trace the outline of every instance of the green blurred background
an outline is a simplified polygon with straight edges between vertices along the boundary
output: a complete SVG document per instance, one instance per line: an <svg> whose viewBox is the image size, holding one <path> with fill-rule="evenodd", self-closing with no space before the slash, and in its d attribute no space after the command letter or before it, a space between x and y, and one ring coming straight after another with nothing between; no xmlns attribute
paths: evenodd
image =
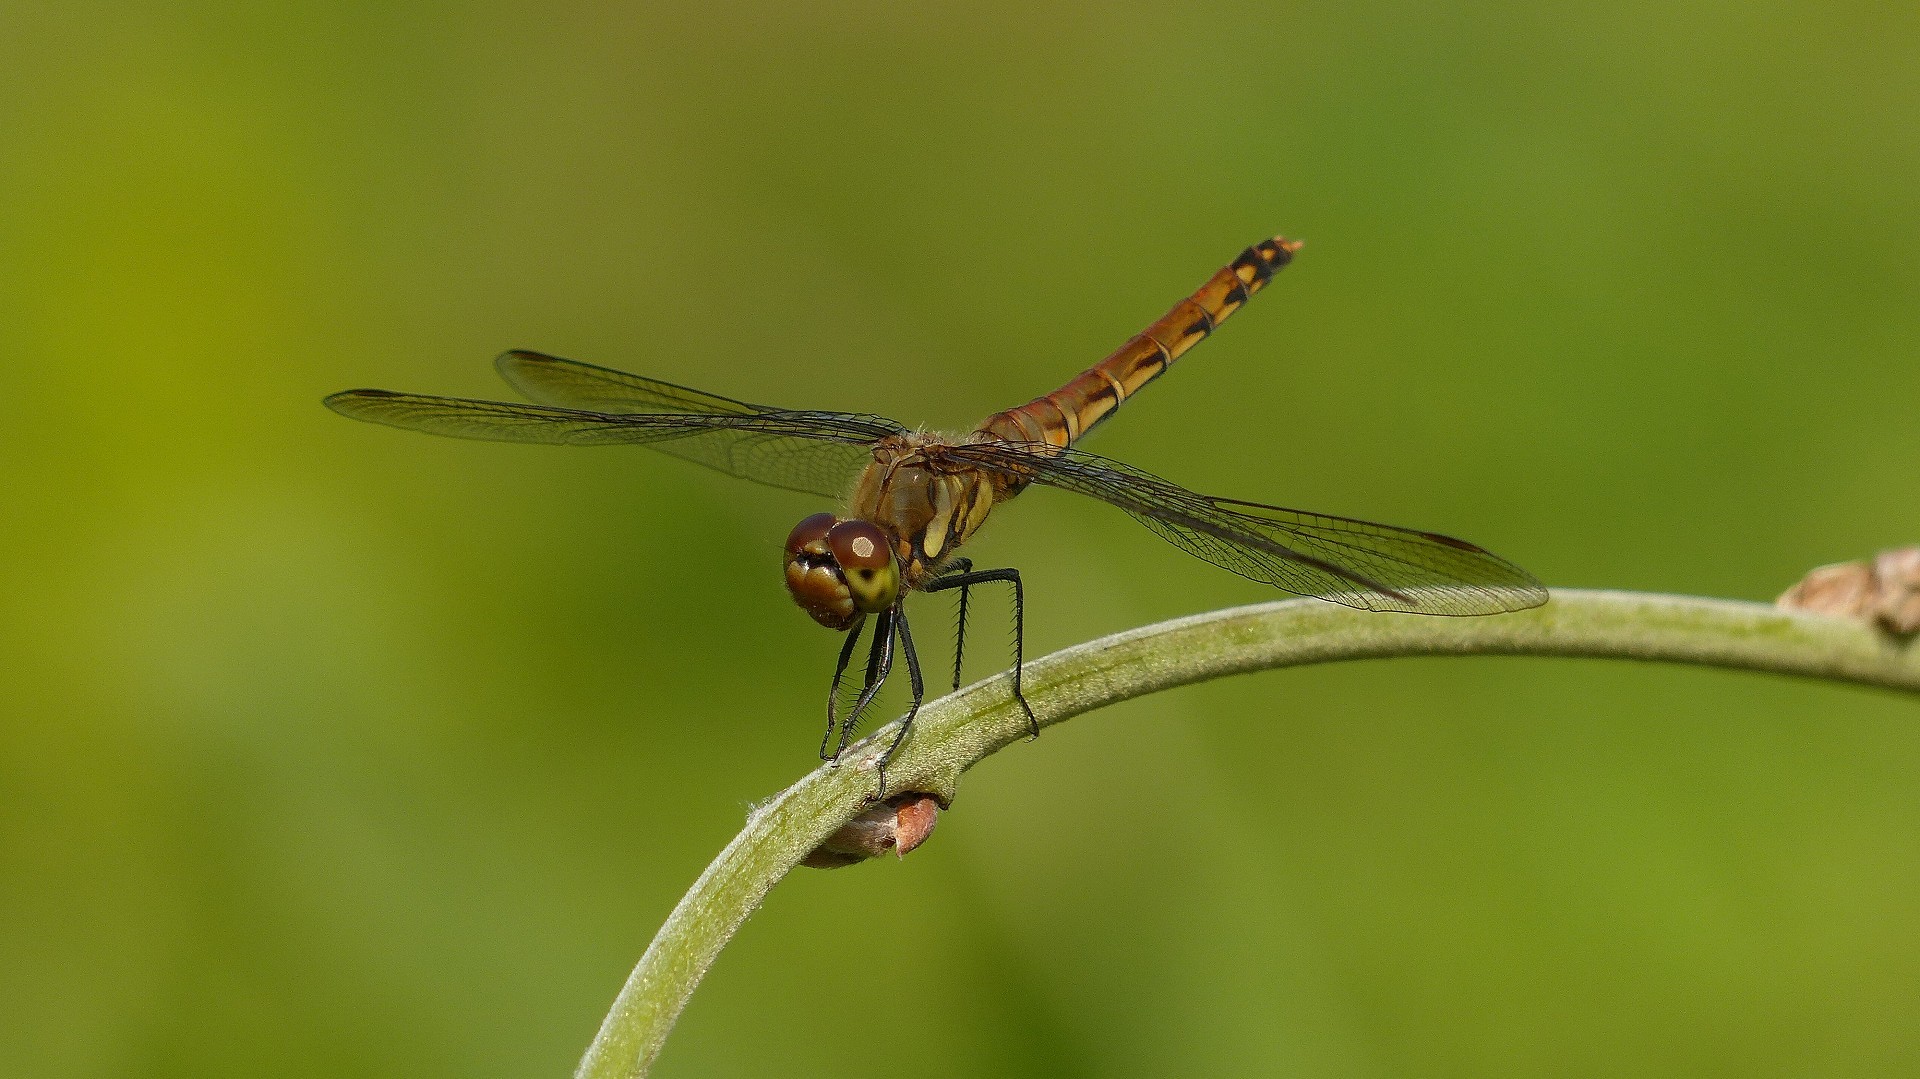
<svg viewBox="0 0 1920 1079"><path fill-rule="evenodd" d="M565 1075L664 914L759 800L810 767L834 641L791 606L778 581L778 544L812 499L756 489L642 450L573 451L451 442L345 422L318 399L353 385L496 397L490 357L522 345L779 405L870 410L951 429L1050 389L1143 326L1251 241L1281 231L1309 245L1269 292L1100 433L1092 447L1202 489L1463 534L1554 583L1769 598L1809 567L1919 539L1920 13L1907 4L1676 3L1107 7L727 6L11 4L0 10L0 292L6 586L0 593L0 1069L7 1077ZM1920 707L1891 695L1695 669L1494 659L1379 662L1254 676L1151 698L1080 720L978 768L932 843L907 861L790 878L723 957L666 1050L666 1076L1849 1075L1920 1074ZM1269 593L1172 550L1111 509L1045 493L1001 513L972 553L1026 573L1033 652ZM927 597L922 646L937 653L947 599Z"/></svg>

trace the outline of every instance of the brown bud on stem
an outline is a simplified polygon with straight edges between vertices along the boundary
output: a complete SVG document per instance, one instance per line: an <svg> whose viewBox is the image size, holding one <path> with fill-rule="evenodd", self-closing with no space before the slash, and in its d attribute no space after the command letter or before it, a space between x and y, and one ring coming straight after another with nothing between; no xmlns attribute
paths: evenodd
<svg viewBox="0 0 1920 1079"><path fill-rule="evenodd" d="M838 868L881 855L891 850L901 858L925 841L936 826L940 805L935 796L917 791L894 796L863 813L837 831L801 861L802 865L815 868Z"/></svg>
<svg viewBox="0 0 1920 1079"><path fill-rule="evenodd" d="M1818 567L1776 600L1777 606L1876 622L1890 633L1901 635L1920 633L1920 545L1884 551L1872 559Z"/></svg>

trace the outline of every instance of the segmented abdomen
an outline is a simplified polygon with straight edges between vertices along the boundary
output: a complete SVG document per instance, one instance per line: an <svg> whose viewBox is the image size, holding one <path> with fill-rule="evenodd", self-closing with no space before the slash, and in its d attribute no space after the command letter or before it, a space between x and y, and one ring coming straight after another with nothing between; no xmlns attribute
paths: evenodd
<svg viewBox="0 0 1920 1079"><path fill-rule="evenodd" d="M1250 247L1169 312L1110 355L1057 390L1021 406L991 416L976 429L981 434L1012 441L1042 442L1057 446L1069 446L1118 409L1125 400L1155 378L1260 290L1275 271L1287 265L1300 243L1277 237Z"/></svg>

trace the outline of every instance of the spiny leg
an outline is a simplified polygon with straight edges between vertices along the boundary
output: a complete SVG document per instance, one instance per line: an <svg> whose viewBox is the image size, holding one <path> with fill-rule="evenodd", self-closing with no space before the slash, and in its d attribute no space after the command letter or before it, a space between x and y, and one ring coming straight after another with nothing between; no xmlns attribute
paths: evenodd
<svg viewBox="0 0 1920 1079"><path fill-rule="evenodd" d="M958 588L964 590L973 585L994 582L1006 582L1012 584L1014 595L1014 663L1012 675L1012 692L1029 720L1031 737L1037 737L1040 729L1036 716L1022 691L1022 680L1024 637L1024 596L1021 578L1017 570L1009 568L980 571L965 571L938 578L922 586L921 591L934 592Z"/></svg>
<svg viewBox="0 0 1920 1079"><path fill-rule="evenodd" d="M921 669L904 613L904 606L896 607L898 613L894 621L907 667L911 691L911 702L906 716L901 720L899 729L891 743L878 760L879 789L876 801L886 796L886 767L908 733L924 700L925 690Z"/></svg>
<svg viewBox="0 0 1920 1079"><path fill-rule="evenodd" d="M890 666L891 658L890 644L883 660L880 637L891 635L892 620L897 616L897 608L880 613L877 620L875 646L870 652L867 663L863 692L876 691L879 682L884 681L883 667Z"/></svg>
<svg viewBox="0 0 1920 1079"><path fill-rule="evenodd" d="M827 748L831 745L836 728L836 713L842 680L865 625L866 618L862 617L848 630L846 640L839 654L831 685L827 707L827 724L819 755L822 760L831 759Z"/></svg>
<svg viewBox="0 0 1920 1079"><path fill-rule="evenodd" d="M893 661L895 636L894 627L900 608L896 606L878 616L868 661L866 683L860 695L841 723L841 733L837 747L831 759L837 762L852 741L862 714L872 701L890 673Z"/></svg>
<svg viewBox="0 0 1920 1079"><path fill-rule="evenodd" d="M970 588L963 584L959 590L952 689L956 691L961 687L965 636L969 610ZM964 557L955 557L943 568L943 576L963 575L973 570L973 561ZM922 590L933 591L929 588Z"/></svg>

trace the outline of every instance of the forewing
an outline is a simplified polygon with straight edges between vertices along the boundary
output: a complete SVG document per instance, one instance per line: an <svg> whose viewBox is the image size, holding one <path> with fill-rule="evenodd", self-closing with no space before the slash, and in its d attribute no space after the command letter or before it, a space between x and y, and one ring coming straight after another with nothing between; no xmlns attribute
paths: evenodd
<svg viewBox="0 0 1920 1079"><path fill-rule="evenodd" d="M1245 577L1292 592L1370 610L1449 615L1481 615L1528 609L1546 602L1546 588L1523 569L1472 544L1439 534L1198 494L1129 466L1081 451L1040 444L995 441L951 447L955 459L1011 477L1088 495L1123 509L1176 547Z"/></svg>
<svg viewBox="0 0 1920 1079"><path fill-rule="evenodd" d="M873 441L904 429L883 417L830 412L758 411L747 414L628 414L396 393L378 390L352 390L326 398L328 408L355 419L451 437L481 440L562 445L642 445L765 485L838 499L846 494L853 479L870 460Z"/></svg>
<svg viewBox="0 0 1920 1079"><path fill-rule="evenodd" d="M718 415L754 415L783 411L771 407L751 404L608 368L524 350L503 352L494 362L502 378L530 399L549 406L612 414L673 412Z"/></svg>

